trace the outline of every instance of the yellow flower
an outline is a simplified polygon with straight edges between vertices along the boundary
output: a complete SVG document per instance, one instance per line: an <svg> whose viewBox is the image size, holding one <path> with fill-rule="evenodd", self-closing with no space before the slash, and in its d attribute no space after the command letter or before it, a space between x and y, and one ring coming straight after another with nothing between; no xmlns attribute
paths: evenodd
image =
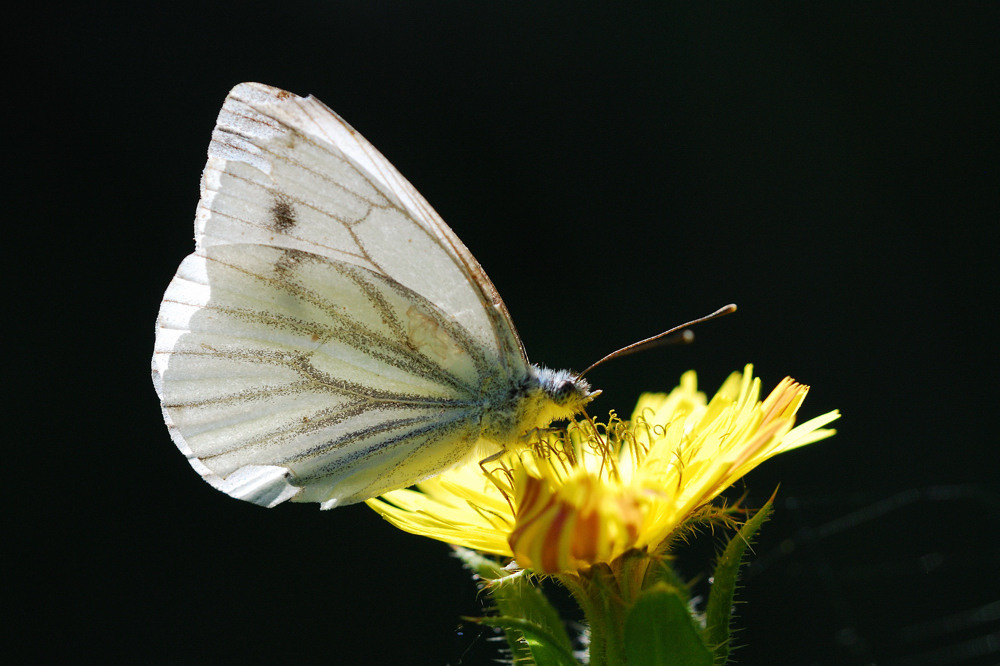
<svg viewBox="0 0 1000 666"><path fill-rule="evenodd" d="M484 552L516 558L518 565L543 574L583 570L598 562L609 562L633 548L654 550L689 517L758 464L776 454L825 438L836 432L822 427L839 417L836 410L793 427L808 388L787 377L761 402L760 383L749 364L742 373L732 373L710 402L698 389L695 372L687 372L671 394L643 394L628 423L611 414L607 424L579 421L556 433L543 433L529 448L509 454L488 476L477 462L463 465L417 485L417 490L396 490L367 504L403 530Z"/></svg>

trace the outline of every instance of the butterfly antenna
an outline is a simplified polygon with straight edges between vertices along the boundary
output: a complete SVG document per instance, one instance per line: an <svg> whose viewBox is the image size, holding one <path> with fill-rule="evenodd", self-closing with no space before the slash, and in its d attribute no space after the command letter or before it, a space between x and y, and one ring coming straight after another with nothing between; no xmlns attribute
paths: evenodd
<svg viewBox="0 0 1000 666"><path fill-rule="evenodd" d="M664 338L681 330L682 334L677 341L690 342L693 338L693 334L684 330L691 326L717 318L735 312L738 307L734 304L729 304L708 315L672 328L649 338L636 342L611 353L594 363L578 375L582 377L596 367L607 361L637 352L655 344L664 342Z"/></svg>

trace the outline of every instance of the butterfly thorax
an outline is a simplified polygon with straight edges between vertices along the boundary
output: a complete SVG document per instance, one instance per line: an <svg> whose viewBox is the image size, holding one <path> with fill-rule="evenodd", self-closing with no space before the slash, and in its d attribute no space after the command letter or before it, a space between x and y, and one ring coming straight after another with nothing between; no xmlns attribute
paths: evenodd
<svg viewBox="0 0 1000 666"><path fill-rule="evenodd" d="M481 436L499 444L505 448L519 444L525 435L538 428L544 428L554 421L568 419L580 412L595 395L587 381L565 370L554 370L532 364L523 378L496 395L488 396L483 411Z"/></svg>

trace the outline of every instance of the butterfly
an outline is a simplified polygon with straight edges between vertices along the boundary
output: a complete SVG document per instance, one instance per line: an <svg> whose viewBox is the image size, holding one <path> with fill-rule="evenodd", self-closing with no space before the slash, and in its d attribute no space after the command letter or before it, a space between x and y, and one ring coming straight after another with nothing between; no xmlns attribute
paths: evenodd
<svg viewBox="0 0 1000 666"><path fill-rule="evenodd" d="M486 451L502 452L518 445L533 431L576 414L597 394L580 375L531 364L502 299L476 259L425 200L374 147L322 102L254 82L235 86L224 102L210 143L195 222L196 251L184 259L164 295L157 320L152 376L171 438L197 472L214 487L234 497L268 507L287 501L320 503L322 509L354 503L419 482Z"/></svg>

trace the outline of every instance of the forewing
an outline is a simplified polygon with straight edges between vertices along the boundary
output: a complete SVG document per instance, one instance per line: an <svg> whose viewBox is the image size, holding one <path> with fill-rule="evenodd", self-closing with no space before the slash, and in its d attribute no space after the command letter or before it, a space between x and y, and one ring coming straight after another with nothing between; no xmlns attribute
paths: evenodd
<svg viewBox="0 0 1000 666"><path fill-rule="evenodd" d="M260 245L207 245L184 260L164 297L158 323L152 374L173 439L207 481L235 497L269 506L285 500L325 502L325 506L355 502L419 481L456 462L470 450L477 436L480 388L496 370L493 357L468 330L426 298L387 276L354 263L293 249Z"/></svg>
<svg viewBox="0 0 1000 666"><path fill-rule="evenodd" d="M485 349L494 351L498 372L508 378L522 375L528 360L500 297L477 261L425 200L378 151L335 113L313 97L301 98L290 93L256 83L236 85L227 98L217 121L202 182L202 196L196 221L196 241L199 249L229 243L255 243L300 250L368 268L420 294L465 328Z"/></svg>

